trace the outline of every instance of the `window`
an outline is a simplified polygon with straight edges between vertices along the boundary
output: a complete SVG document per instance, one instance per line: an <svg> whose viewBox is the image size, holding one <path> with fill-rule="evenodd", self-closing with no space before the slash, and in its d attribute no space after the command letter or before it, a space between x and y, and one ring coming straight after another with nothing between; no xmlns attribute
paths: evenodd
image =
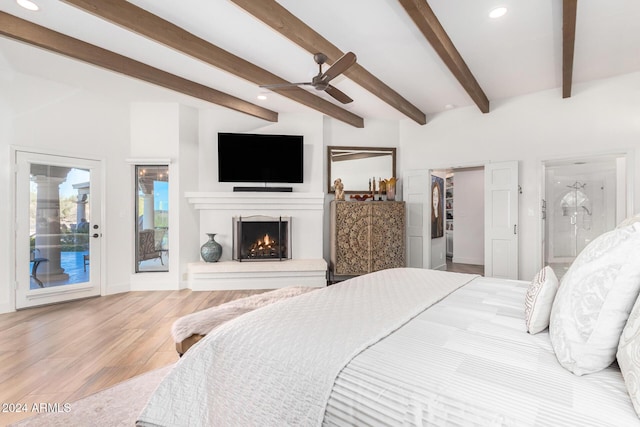
<svg viewBox="0 0 640 427"><path fill-rule="evenodd" d="M137 191L135 227L136 231L136 272L147 272L168 271L169 259L169 229L168 225L169 211L169 170L168 165L137 165L135 170Z"/></svg>

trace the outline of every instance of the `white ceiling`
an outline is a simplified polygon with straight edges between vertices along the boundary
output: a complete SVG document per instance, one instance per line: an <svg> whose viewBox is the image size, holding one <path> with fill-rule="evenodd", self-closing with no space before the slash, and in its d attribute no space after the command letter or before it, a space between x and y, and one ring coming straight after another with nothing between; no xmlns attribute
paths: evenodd
<svg viewBox="0 0 640 427"><path fill-rule="evenodd" d="M490 101L555 88L561 98L562 42L562 0L428 0L430 5ZM354 51L360 64L428 115L443 111L448 104L459 108L475 104L436 54L397 0L329 0L315 1L279 0L280 4L343 51ZM2 11L279 112L310 111L309 108L149 40L57 0L34 0L41 8L36 12L27 11L11 0L3 0L0 5ZM130 0L135 4L238 56L290 81L305 81L318 72L310 54L228 0ZM590 0L578 2L573 84L640 71L640 0ZM146 83L132 84L131 80L0 36L0 72L4 75L17 71L79 87L112 93L137 101L165 99L181 101L200 108L220 108ZM341 107L365 118L401 119L406 117L342 75L331 83L355 100ZM488 12L498 6L507 6L508 14L497 20L488 18ZM257 101L256 96L267 91L267 101ZM335 102L324 93L313 91L329 101Z"/></svg>

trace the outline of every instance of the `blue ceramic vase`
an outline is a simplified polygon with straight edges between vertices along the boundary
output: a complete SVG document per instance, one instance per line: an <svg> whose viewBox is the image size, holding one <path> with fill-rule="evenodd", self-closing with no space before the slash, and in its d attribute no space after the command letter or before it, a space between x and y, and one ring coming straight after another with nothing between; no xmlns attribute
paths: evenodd
<svg viewBox="0 0 640 427"><path fill-rule="evenodd" d="M215 233L205 233L209 236L209 240L202 245L200 252L202 257L204 261L209 262L216 262L220 259L222 252L222 247L219 243L215 241Z"/></svg>

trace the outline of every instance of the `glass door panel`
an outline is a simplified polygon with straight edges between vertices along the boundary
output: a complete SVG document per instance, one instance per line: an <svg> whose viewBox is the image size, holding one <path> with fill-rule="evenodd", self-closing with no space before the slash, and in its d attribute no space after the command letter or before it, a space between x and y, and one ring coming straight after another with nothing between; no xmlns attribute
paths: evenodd
<svg viewBox="0 0 640 427"><path fill-rule="evenodd" d="M624 192L618 188L616 179L618 163L615 156L604 156L595 158L555 162L545 165L545 189L544 218L545 222L544 239L544 264L551 266L558 278L562 278L574 260L587 245L600 235L614 228L617 214L616 209L617 201L625 197Z"/></svg>
<svg viewBox="0 0 640 427"><path fill-rule="evenodd" d="M99 162L87 160L18 152L17 157L18 168L17 185L17 218L18 230L16 246L18 259L16 304L19 308L96 295L100 293L99 279L100 261L99 253L101 232L99 215L100 211Z"/></svg>
<svg viewBox="0 0 640 427"><path fill-rule="evenodd" d="M136 273L151 272L165 272L169 270L169 165L137 165L135 170L137 191L135 225L136 223Z"/></svg>

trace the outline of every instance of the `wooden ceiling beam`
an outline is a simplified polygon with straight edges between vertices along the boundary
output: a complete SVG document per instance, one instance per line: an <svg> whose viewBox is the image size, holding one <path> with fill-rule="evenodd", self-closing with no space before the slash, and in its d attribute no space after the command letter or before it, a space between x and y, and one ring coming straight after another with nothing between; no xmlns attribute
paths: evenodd
<svg viewBox="0 0 640 427"><path fill-rule="evenodd" d="M163 71L115 53L54 31L6 13L0 11L0 34L7 37L79 60L178 92L272 122L278 122L278 113L256 105L225 93Z"/></svg>
<svg viewBox="0 0 640 427"><path fill-rule="evenodd" d="M398 0L402 6L446 65L470 96L483 113L488 113L490 109L489 101L485 94L439 21L428 4L426 0Z"/></svg>
<svg viewBox="0 0 640 427"><path fill-rule="evenodd" d="M313 54L320 52L327 55L328 63L332 63L339 59L344 53L338 48L274 0L231 0L231 1L304 49ZM360 65L356 63L347 70L344 75L408 117L422 125L426 123L426 117L424 113Z"/></svg>
<svg viewBox="0 0 640 427"><path fill-rule="evenodd" d="M571 96L572 86L572 80L574 57L577 7L577 0L563 0L563 27L562 31L563 35L563 46L562 83L562 94L563 98L567 98Z"/></svg>
<svg viewBox="0 0 640 427"><path fill-rule="evenodd" d="M290 83L289 82L205 40L200 38L177 26L125 0L62 0L62 1L166 46L171 48L256 84L260 85ZM364 127L364 119L303 89L297 88L272 90L277 93L329 116L359 128Z"/></svg>

